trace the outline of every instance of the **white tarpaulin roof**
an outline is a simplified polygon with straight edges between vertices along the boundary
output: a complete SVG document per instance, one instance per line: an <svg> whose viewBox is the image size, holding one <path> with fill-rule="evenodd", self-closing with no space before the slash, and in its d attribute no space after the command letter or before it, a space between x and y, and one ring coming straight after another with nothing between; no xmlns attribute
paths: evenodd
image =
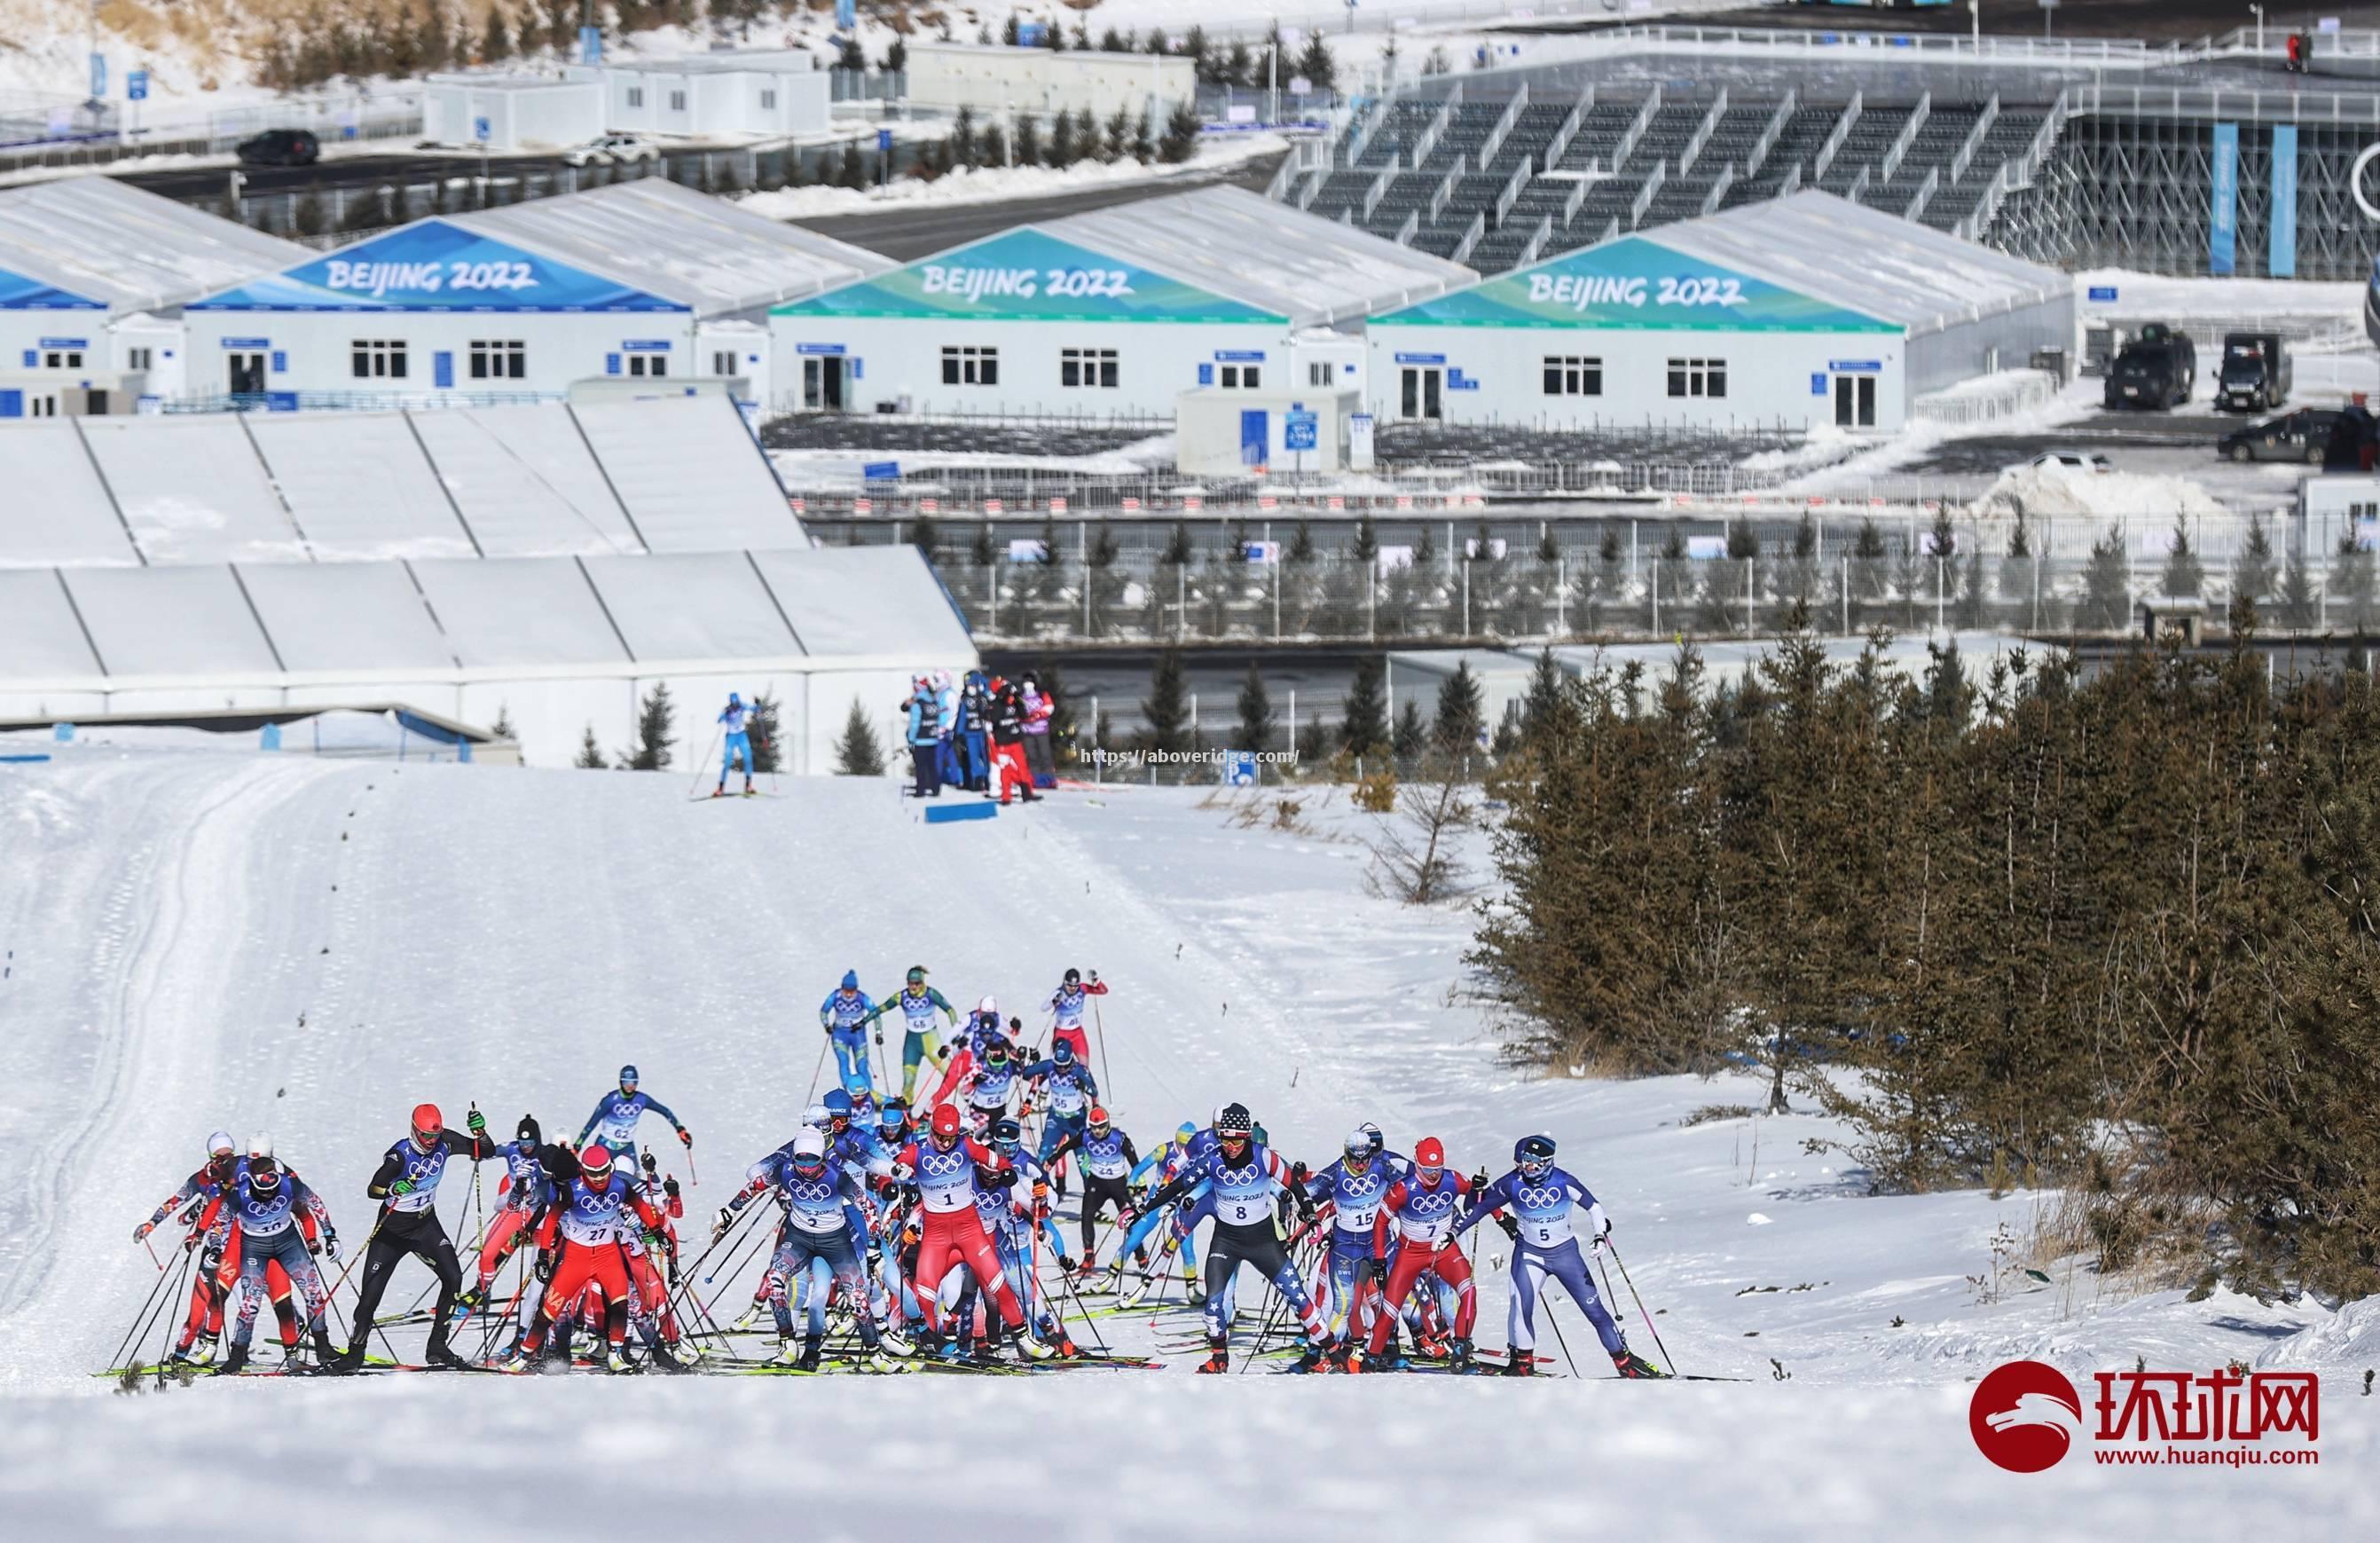
<svg viewBox="0 0 2380 1543"><path fill-rule="evenodd" d="M285 669L293 672L426 670L442 671L455 667L457 659L404 564L379 562L304 565L250 565L238 571L259 619Z"/></svg>
<svg viewBox="0 0 2380 1543"><path fill-rule="evenodd" d="M1737 269L1921 333L1978 314L1991 314L2073 294L2070 275L1820 191L1810 190L1634 234L1637 238Z"/></svg>
<svg viewBox="0 0 2380 1543"><path fill-rule="evenodd" d="M931 570L914 547L903 546L826 548L805 552L753 553L753 562L795 627L807 654L931 657L972 647L965 627Z"/></svg>
<svg viewBox="0 0 2380 1543"><path fill-rule="evenodd" d="M686 305L699 318L760 310L862 279L897 266L874 252L746 211L732 202L679 187L661 177L651 178L441 218Z"/></svg>
<svg viewBox="0 0 2380 1543"><path fill-rule="evenodd" d="M626 663L630 660L577 558L525 558L426 562L408 564L463 664L468 667Z"/></svg>
<svg viewBox="0 0 2380 1543"><path fill-rule="evenodd" d="M807 544L808 537L735 404L716 395L676 399L389 413L165 415L30 422L0 428L0 466L13 497L0 499L0 568L149 563L154 565L737 551Z"/></svg>
<svg viewBox="0 0 2380 1543"><path fill-rule="evenodd" d="M0 189L0 270L11 271L107 307L113 315L173 308L256 276L312 260L311 250L106 176L73 176Z"/></svg>
<svg viewBox="0 0 2380 1543"><path fill-rule="evenodd" d="M67 579L78 610L111 676L219 674L235 677L270 675L281 667L231 567L193 565L164 568L97 568L67 571Z"/></svg>
<svg viewBox="0 0 2380 1543"><path fill-rule="evenodd" d="M744 552L733 553L586 558L585 566L601 594L612 619L638 661L783 657L802 651L788 621Z"/></svg>
<svg viewBox="0 0 2380 1543"><path fill-rule="evenodd" d="M101 662L94 656L55 570L0 571L0 671L35 678L73 678L101 674Z"/></svg>
<svg viewBox="0 0 2380 1543"><path fill-rule="evenodd" d="M1477 281L1472 269L1232 186L1212 186L1168 197L1095 210L1038 224L1038 228L1277 314L1298 325L1320 324L1423 300Z"/></svg>

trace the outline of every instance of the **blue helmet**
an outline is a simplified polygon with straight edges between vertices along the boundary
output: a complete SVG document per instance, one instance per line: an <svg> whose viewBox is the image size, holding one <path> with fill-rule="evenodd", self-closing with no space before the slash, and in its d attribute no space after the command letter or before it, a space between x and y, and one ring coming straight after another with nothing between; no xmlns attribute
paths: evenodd
<svg viewBox="0 0 2380 1543"><path fill-rule="evenodd" d="M1071 1040L1060 1039L1054 1041L1051 1047L1050 1054L1053 1063L1059 1066L1070 1065L1075 1060L1075 1050Z"/></svg>
<svg viewBox="0 0 2380 1543"><path fill-rule="evenodd" d="M636 1086L640 1080L637 1067L633 1063L621 1066L618 1075L618 1081L625 1087Z"/></svg>
<svg viewBox="0 0 2380 1543"><path fill-rule="evenodd" d="M832 1089L824 1096L822 1102L831 1116L848 1118L852 1112L853 1102L850 1095L839 1087Z"/></svg>
<svg viewBox="0 0 2380 1543"><path fill-rule="evenodd" d="M1539 1134L1525 1136L1516 1143L1514 1153L1514 1164L1524 1175L1532 1178L1540 1177L1553 1167L1556 1151L1556 1143L1551 1136Z"/></svg>
<svg viewBox="0 0 2380 1543"><path fill-rule="evenodd" d="M879 1108L878 1116L880 1124L882 1128L896 1130L905 1126L907 1120L906 1109L897 1101L888 1100Z"/></svg>
<svg viewBox="0 0 2380 1543"><path fill-rule="evenodd" d="M993 1145L1003 1150L1010 1150L1019 1147L1023 1136L1021 1124L1013 1118L1002 1118L994 1123L991 1128L990 1135Z"/></svg>
<svg viewBox="0 0 2380 1543"><path fill-rule="evenodd" d="M847 970L841 980L841 989L847 990L856 990L860 985L856 970Z"/></svg>
<svg viewBox="0 0 2380 1543"><path fill-rule="evenodd" d="M731 691L729 698L729 703L730 707L740 705L740 697L735 691Z"/></svg>

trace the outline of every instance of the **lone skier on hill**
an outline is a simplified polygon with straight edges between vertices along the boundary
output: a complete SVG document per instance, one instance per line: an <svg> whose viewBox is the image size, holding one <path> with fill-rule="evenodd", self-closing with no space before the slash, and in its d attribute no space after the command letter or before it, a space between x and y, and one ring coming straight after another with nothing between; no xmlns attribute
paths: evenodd
<svg viewBox="0 0 2380 1543"><path fill-rule="evenodd" d="M745 779L744 795L753 796L754 759L749 732L747 725L753 710L741 701L739 693L730 692L726 706L716 721L724 728L722 772L714 796L724 796L729 773L740 761Z"/></svg>

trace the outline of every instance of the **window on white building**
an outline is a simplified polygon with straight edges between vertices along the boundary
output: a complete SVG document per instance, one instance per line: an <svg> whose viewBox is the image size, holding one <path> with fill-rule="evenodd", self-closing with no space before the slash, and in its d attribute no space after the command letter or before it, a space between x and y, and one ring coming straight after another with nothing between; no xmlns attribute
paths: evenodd
<svg viewBox="0 0 2380 1543"><path fill-rule="evenodd" d="M1333 384L1333 363L1325 361L1309 361L1308 371L1309 387L1327 388Z"/></svg>
<svg viewBox="0 0 2380 1543"><path fill-rule="evenodd" d="M126 368L130 371L147 371L152 368L152 351L150 346L136 346L126 349Z"/></svg>
<svg viewBox="0 0 2380 1543"><path fill-rule="evenodd" d="M669 92L669 111L675 113L685 112L686 104L686 92L682 90L674 90Z"/></svg>
<svg viewBox="0 0 2380 1543"><path fill-rule="evenodd" d="M1598 396L1602 394L1603 362L1599 357L1548 356L1543 358L1543 392L1548 395L1581 395Z"/></svg>
<svg viewBox="0 0 2380 1543"><path fill-rule="evenodd" d="M1117 349L1102 348L1062 348L1062 388L1116 388L1119 383Z"/></svg>
<svg viewBox="0 0 2380 1543"><path fill-rule="evenodd" d="M774 111L777 104L777 92L772 89L763 89L759 93L759 105L763 111Z"/></svg>
<svg viewBox="0 0 2380 1543"><path fill-rule="evenodd" d="M949 385L997 385L999 382L997 351L995 347L962 346L946 346L941 349L942 383Z"/></svg>
<svg viewBox="0 0 2380 1543"><path fill-rule="evenodd" d="M1667 395L1672 398L1704 397L1721 398L1727 396L1727 365L1725 360L1714 358L1670 358L1667 362Z"/></svg>
<svg viewBox="0 0 2380 1543"><path fill-rule="evenodd" d="M625 92L625 105L630 108L641 108L644 103L644 91L640 86L629 86Z"/></svg>
<svg viewBox="0 0 2380 1543"><path fill-rule="evenodd" d="M358 339L351 343L352 376L357 379L404 379L407 377L407 343L401 339L379 340Z"/></svg>
<svg viewBox="0 0 2380 1543"><path fill-rule="evenodd" d="M468 347L468 377L475 380L502 379L526 379L526 344L520 340L472 340Z"/></svg>
<svg viewBox="0 0 2380 1543"><path fill-rule="evenodd" d="M668 357L663 353L636 353L627 358L627 372L630 376L660 378L668 375Z"/></svg>
<svg viewBox="0 0 2380 1543"><path fill-rule="evenodd" d="M1252 364L1242 365L1226 364L1220 366L1220 384L1225 389L1258 389L1260 384L1261 367Z"/></svg>
<svg viewBox="0 0 2380 1543"><path fill-rule="evenodd" d="M43 357L45 367L51 369L81 369L84 357L82 351L76 349L56 350L47 350Z"/></svg>
<svg viewBox="0 0 2380 1543"><path fill-rule="evenodd" d="M731 377L737 373L738 356L734 349L714 350L711 356L711 374L720 377Z"/></svg>

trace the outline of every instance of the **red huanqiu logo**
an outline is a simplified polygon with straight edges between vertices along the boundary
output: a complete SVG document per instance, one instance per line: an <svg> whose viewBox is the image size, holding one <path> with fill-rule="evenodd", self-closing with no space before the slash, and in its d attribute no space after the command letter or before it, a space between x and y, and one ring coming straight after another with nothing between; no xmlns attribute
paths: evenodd
<svg viewBox="0 0 2380 1543"><path fill-rule="evenodd" d="M2183 1465L2313 1463L2319 1432L2319 1379L2311 1372L2252 1372L2227 1367L2207 1373L2139 1370L2095 1373L2094 1458L2101 1464ZM2002 1364L1978 1382L1970 1403L1970 1430L1978 1449L1994 1464L2011 1472L2035 1473L2056 1465L2084 1440L2083 1403L2072 1382L2054 1366L2029 1360ZM2301 1438L2268 1450L2261 1446L2267 1437Z"/></svg>

